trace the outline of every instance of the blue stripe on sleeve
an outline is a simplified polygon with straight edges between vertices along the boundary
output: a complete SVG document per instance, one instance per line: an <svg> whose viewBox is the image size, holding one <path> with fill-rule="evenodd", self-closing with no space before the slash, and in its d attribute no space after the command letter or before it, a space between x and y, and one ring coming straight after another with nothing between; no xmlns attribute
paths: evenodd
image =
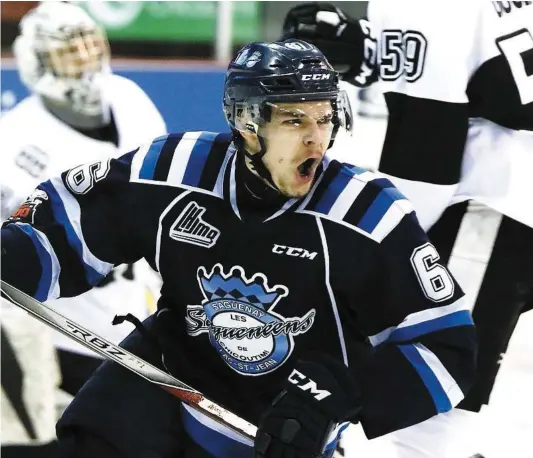
<svg viewBox="0 0 533 458"><path fill-rule="evenodd" d="M46 301L48 298L52 281L52 258L50 254L42 244L31 226L27 224L18 224L14 226L24 232L31 240L34 245L40 261L41 267L41 275L34 297L40 301Z"/></svg>
<svg viewBox="0 0 533 458"><path fill-rule="evenodd" d="M414 346L415 345L398 345L399 349L413 366L419 375L430 394L434 403L436 409L438 413L448 412L452 407L451 403L447 395L443 389L436 375L427 364Z"/></svg>
<svg viewBox="0 0 533 458"><path fill-rule="evenodd" d="M372 203L368 208L363 216L357 225L361 229L369 233L373 231L384 216L387 211L395 201L406 198L395 188L386 188L380 192Z"/></svg>
<svg viewBox="0 0 533 458"><path fill-rule="evenodd" d="M397 342L404 342L412 340L424 335L437 331L453 327L474 325L470 311L466 310L461 310L456 312L410 326L398 328L392 332L387 341L392 343Z"/></svg>
<svg viewBox="0 0 533 458"><path fill-rule="evenodd" d="M62 200L50 180L49 180L39 186L48 194L55 220L64 228L69 245L75 250L84 269L86 279L90 285L94 285L100 281L104 276L97 271L91 266L84 261L82 241L79 238L74 229L63 204Z"/></svg>
<svg viewBox="0 0 533 458"><path fill-rule="evenodd" d="M315 211L327 214L338 198L343 191L353 178L358 173L354 170L341 169L338 175L337 174L317 203L314 209Z"/></svg>
<svg viewBox="0 0 533 458"><path fill-rule="evenodd" d="M139 179L153 179L156 166L161 152L165 144L168 139L169 135L165 135L155 139L152 143L149 149L144 158L143 163L139 172Z"/></svg>
<svg viewBox="0 0 533 458"><path fill-rule="evenodd" d="M202 132L198 138L192 150L186 167L183 179L183 183L190 186L197 186L199 182L208 157L213 145L215 139L218 134L211 132Z"/></svg>

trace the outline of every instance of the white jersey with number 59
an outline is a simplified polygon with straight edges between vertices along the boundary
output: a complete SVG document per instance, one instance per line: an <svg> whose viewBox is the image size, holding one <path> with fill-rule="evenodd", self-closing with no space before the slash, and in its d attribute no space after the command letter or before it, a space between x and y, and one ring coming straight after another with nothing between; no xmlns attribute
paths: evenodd
<svg viewBox="0 0 533 458"><path fill-rule="evenodd" d="M446 2L370 0L367 13L378 40L378 56L380 67L380 87L385 96L389 117L379 170L391 176L396 186L414 203L421 223L428 229L448 205L465 199L474 198L513 218L533 227L533 209L526 196L533 196L533 181L529 178L533 165L533 2L488 2L484 1Z"/></svg>

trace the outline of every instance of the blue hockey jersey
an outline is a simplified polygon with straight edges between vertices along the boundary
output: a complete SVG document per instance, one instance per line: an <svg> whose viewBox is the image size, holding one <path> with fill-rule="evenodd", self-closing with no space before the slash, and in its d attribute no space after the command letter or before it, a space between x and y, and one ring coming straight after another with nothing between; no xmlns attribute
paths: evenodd
<svg viewBox="0 0 533 458"><path fill-rule="evenodd" d="M348 365L361 386L363 407L360 420L369 438L423 421L458 404L473 378L476 345L473 323L461 289L446 268L439 263L439 256L419 225L410 203L386 180L358 167L326 159L309 194L304 199L287 199L280 207L257 210L245 204L239 168L242 161L228 134L190 132L164 136L120 158L81 165L43 183L2 227L2 279L41 300L79 295L100 281L116 265L145 258L164 278L159 307L172 309L181 330L179 345L211 377L194 380L195 387L249 421L257 423L261 413L280 392L297 358L309 351L325 352ZM215 384L229 394L224 399L216 398ZM187 380L195 379L192 374L175 374ZM200 423L208 420L195 416Z"/></svg>

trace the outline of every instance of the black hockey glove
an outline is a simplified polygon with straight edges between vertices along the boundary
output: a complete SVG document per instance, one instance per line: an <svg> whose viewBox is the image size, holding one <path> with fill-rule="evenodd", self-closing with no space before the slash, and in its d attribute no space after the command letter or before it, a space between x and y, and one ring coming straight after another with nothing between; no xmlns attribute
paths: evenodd
<svg viewBox="0 0 533 458"><path fill-rule="evenodd" d="M376 57L377 45L369 24L365 19L358 20L350 18L341 10L330 3L312 2L293 7L287 14L283 27L282 36L283 40L291 38L300 39L313 44L319 48L344 80L361 87L368 86L377 80Z"/></svg>
<svg viewBox="0 0 533 458"><path fill-rule="evenodd" d="M361 407L358 386L347 368L343 363L321 354L313 354L299 360L287 381L286 387L276 398L262 416L259 424L254 447L256 458L311 458L323 456L328 437L338 424L346 421L357 422L357 415Z"/></svg>

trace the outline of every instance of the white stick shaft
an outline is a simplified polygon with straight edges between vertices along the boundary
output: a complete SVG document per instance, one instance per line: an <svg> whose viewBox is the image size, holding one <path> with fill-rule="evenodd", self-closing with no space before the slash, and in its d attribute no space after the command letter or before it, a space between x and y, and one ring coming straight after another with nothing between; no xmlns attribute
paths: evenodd
<svg viewBox="0 0 533 458"><path fill-rule="evenodd" d="M107 359L114 361L147 380L158 385L195 409L224 425L246 438L254 440L257 428L243 419L203 396L200 392L122 348L99 336L60 314L38 301L1 280L2 296L15 305L23 309L35 318L41 321L70 338L76 341Z"/></svg>

